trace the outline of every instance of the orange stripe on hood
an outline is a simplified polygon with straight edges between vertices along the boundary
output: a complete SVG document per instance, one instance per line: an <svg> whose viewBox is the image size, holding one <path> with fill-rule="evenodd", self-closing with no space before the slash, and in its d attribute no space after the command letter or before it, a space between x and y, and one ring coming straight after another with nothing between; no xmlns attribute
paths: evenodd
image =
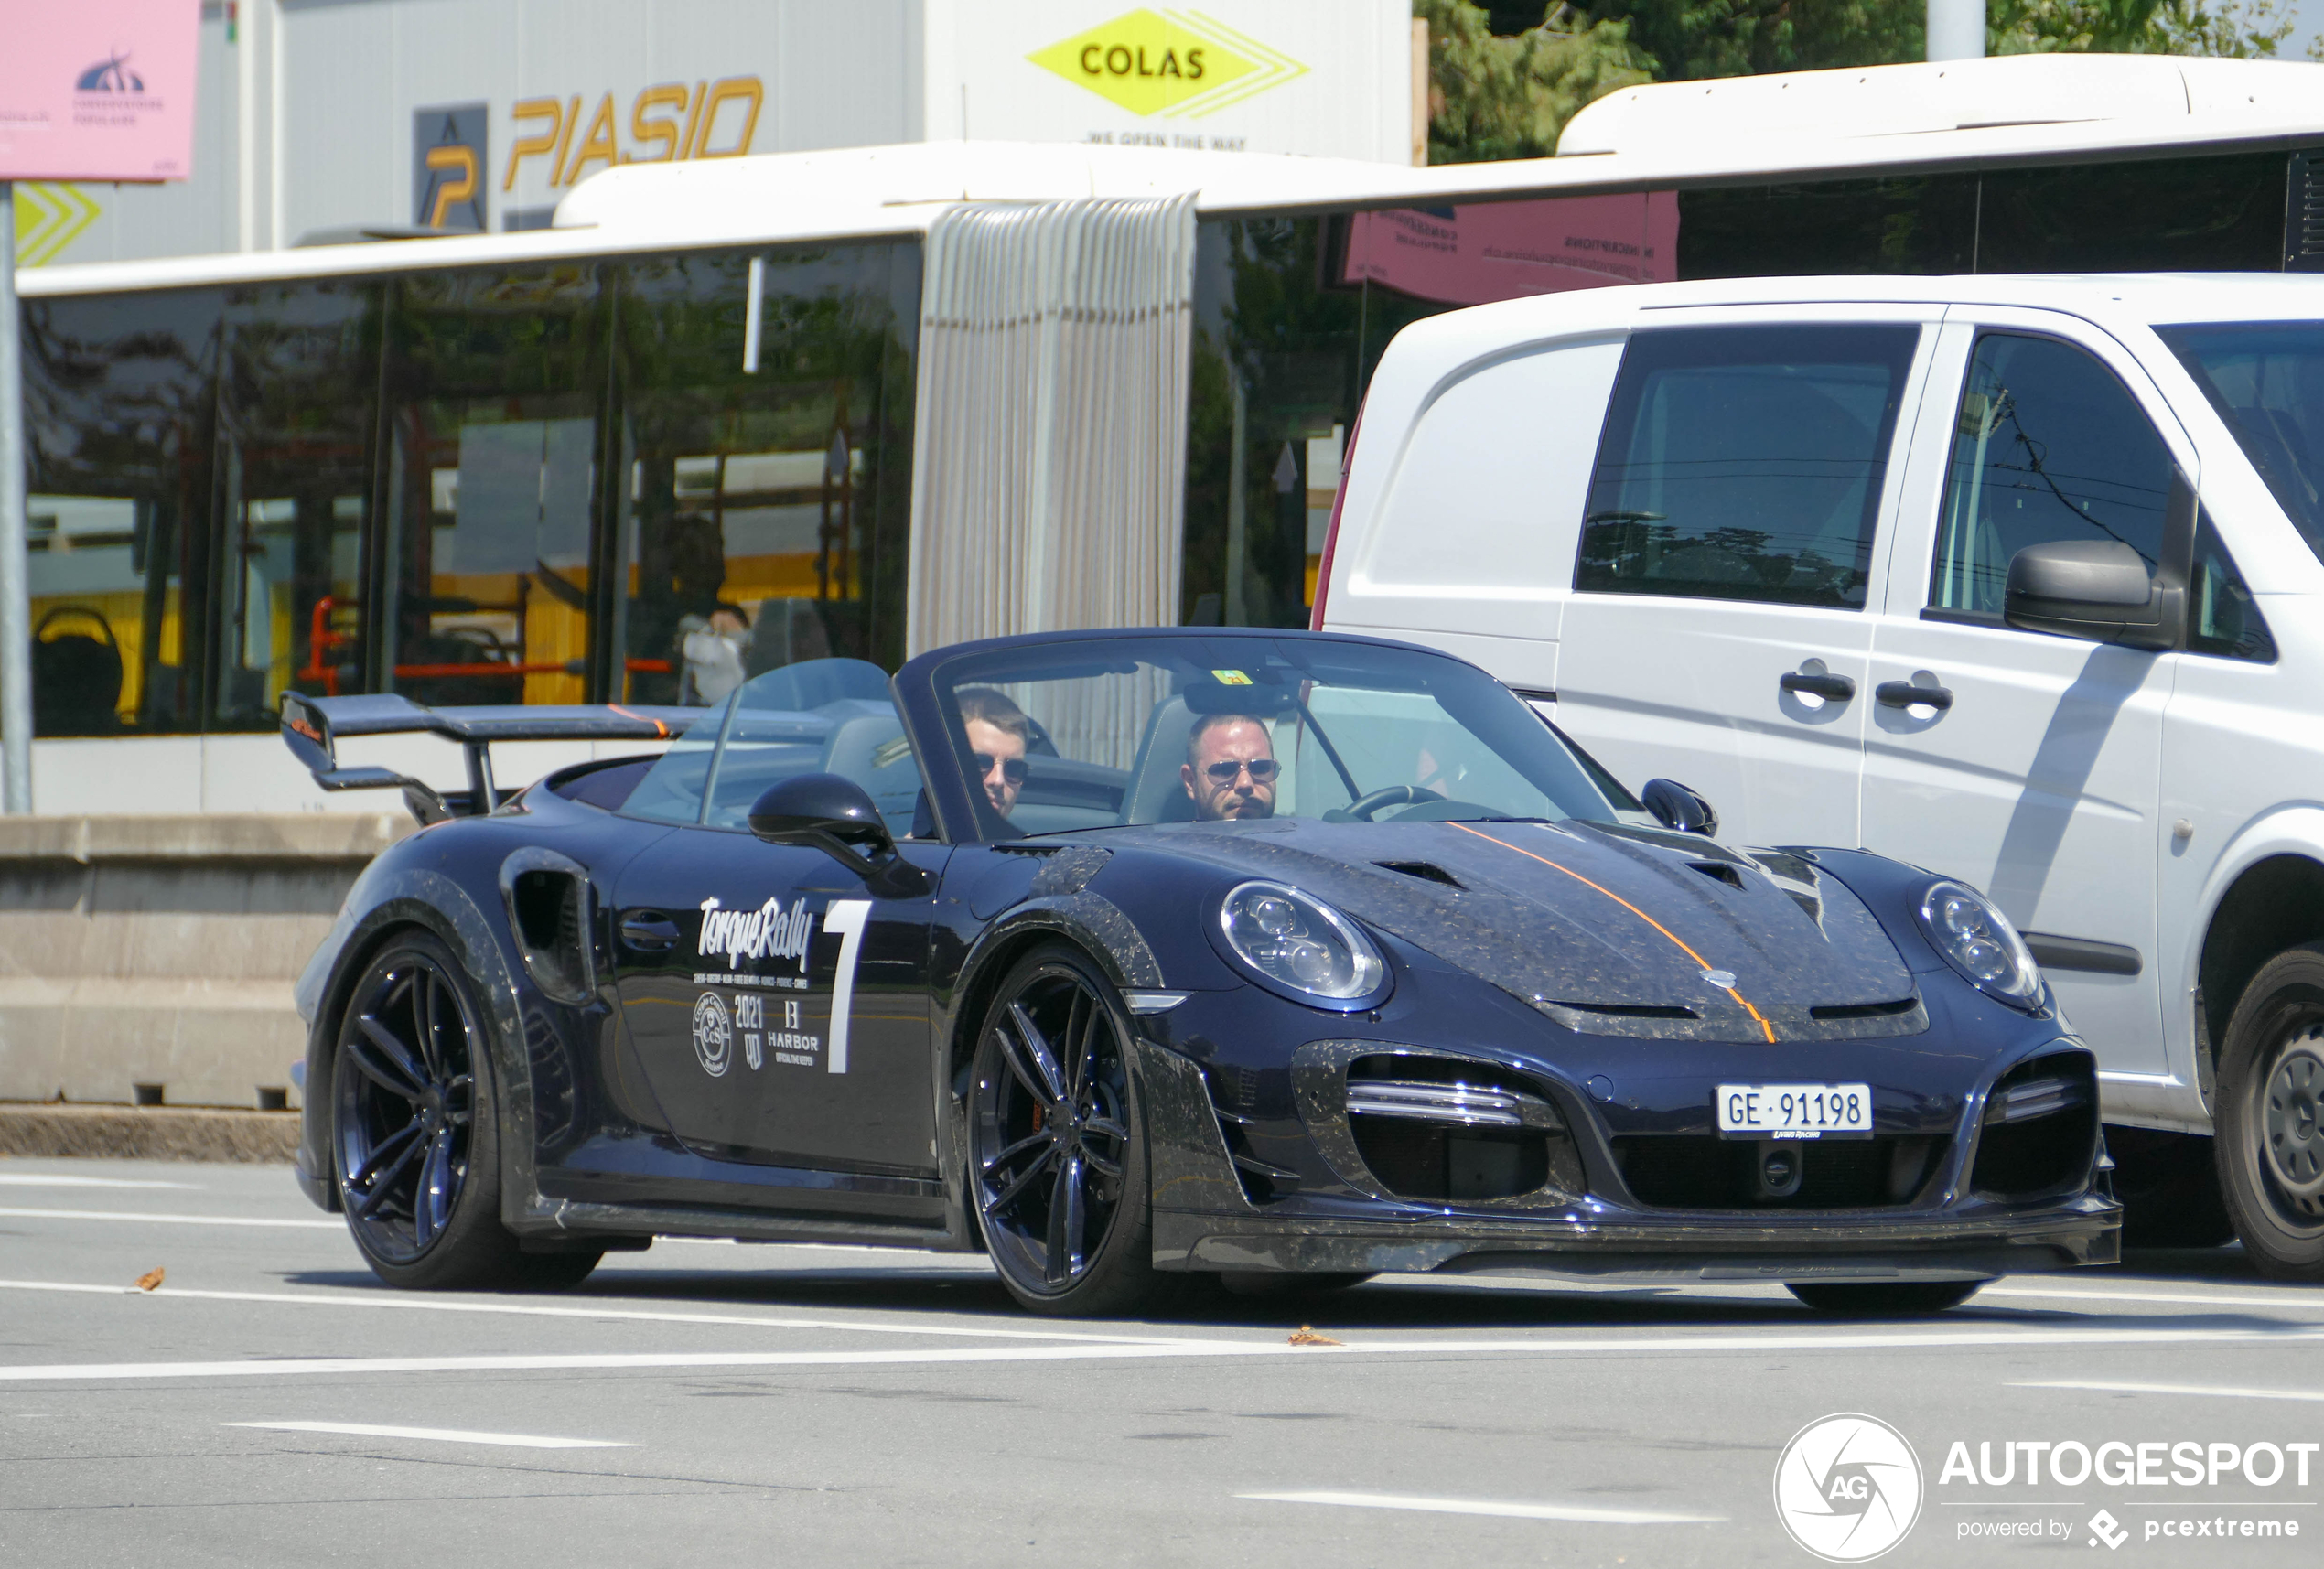
<svg viewBox="0 0 2324 1569"><path fill-rule="evenodd" d="M1560 864L1458 822L1452 822L1451 826L1562 872L1619 904L1649 925L1681 950L1705 973L1716 968L1669 929L1621 896ZM1768 1020L1733 986L1723 988L1746 1010L1761 1029L1768 1044L1776 1044L1776 1037Z"/></svg>

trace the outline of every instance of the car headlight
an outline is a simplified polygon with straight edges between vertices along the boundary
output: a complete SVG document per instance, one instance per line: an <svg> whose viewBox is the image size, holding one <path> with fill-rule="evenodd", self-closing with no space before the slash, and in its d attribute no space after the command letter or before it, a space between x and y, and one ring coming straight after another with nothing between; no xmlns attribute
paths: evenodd
<svg viewBox="0 0 2324 1569"><path fill-rule="evenodd" d="M1979 990L2020 1008L2034 1012L2042 1005L2045 989L2039 966L2019 933L1996 907L1972 888L1957 882L1941 881L1929 887L1920 908L1920 919L1931 942L1955 970Z"/></svg>
<svg viewBox="0 0 2324 1569"><path fill-rule="evenodd" d="M1376 947L1355 924L1320 902L1281 884L1252 880L1231 889L1221 903L1219 920L1226 949L1264 983L1300 1001L1345 1011L1372 1006L1384 994L1388 981L1387 964Z"/></svg>

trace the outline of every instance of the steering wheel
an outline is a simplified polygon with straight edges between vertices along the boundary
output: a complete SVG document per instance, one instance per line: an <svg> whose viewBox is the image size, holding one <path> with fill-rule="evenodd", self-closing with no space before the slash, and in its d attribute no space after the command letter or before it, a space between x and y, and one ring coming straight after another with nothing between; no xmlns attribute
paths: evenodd
<svg viewBox="0 0 2324 1569"><path fill-rule="evenodd" d="M1377 811L1384 807L1440 801L1446 799L1441 793L1420 786L1398 783L1365 793L1343 810L1349 818L1370 822Z"/></svg>

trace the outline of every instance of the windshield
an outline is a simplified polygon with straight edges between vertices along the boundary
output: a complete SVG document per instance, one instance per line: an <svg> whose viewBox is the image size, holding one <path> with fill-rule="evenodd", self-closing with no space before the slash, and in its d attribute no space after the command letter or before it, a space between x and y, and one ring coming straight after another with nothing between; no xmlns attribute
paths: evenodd
<svg viewBox="0 0 2324 1569"><path fill-rule="evenodd" d="M805 773L833 772L853 779L869 793L893 835L902 838L911 827L922 779L891 700L886 673L866 661L831 658L785 666L744 683L723 704L675 740L641 779L623 807L624 813L665 822L745 829L750 808L766 790L784 779Z"/></svg>
<svg viewBox="0 0 2324 1569"><path fill-rule="evenodd" d="M1567 746L1522 702L1477 669L1443 656L1341 641L1232 634L1100 639L998 649L951 660L936 670L933 686L984 839L1140 824L1291 818L1361 822L1589 818L1609 821L1638 807L1623 790Z"/></svg>
<svg viewBox="0 0 2324 1569"><path fill-rule="evenodd" d="M2210 399L2285 511L2320 559L2324 559L2324 321L2282 321L2160 327L2156 329Z"/></svg>

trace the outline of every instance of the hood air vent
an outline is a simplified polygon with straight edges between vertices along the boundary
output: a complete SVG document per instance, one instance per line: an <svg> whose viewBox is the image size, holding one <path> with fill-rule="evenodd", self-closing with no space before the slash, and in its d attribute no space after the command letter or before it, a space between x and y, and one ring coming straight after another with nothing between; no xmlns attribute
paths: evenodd
<svg viewBox="0 0 2324 1569"><path fill-rule="evenodd" d="M1641 1005L1550 1001L1544 1005L1586 1013L1628 1018L1695 1020L1701 1016L1695 1010L1683 1006Z"/></svg>
<svg viewBox="0 0 2324 1569"><path fill-rule="evenodd" d="M1856 1005L1814 1005L1809 1009L1810 1017L1817 1021L1835 1021L1885 1018L1910 1013L1915 1005L1916 998L1909 996L1892 1001Z"/></svg>
<svg viewBox="0 0 2324 1569"><path fill-rule="evenodd" d="M1382 861L1373 864L1383 869L1458 889L1464 886L1444 868L1429 863L1412 861Z"/></svg>
<svg viewBox="0 0 2324 1569"><path fill-rule="evenodd" d="M1739 891L1743 887L1742 878L1734 866L1721 863L1696 861L1688 863L1691 868L1713 879Z"/></svg>

